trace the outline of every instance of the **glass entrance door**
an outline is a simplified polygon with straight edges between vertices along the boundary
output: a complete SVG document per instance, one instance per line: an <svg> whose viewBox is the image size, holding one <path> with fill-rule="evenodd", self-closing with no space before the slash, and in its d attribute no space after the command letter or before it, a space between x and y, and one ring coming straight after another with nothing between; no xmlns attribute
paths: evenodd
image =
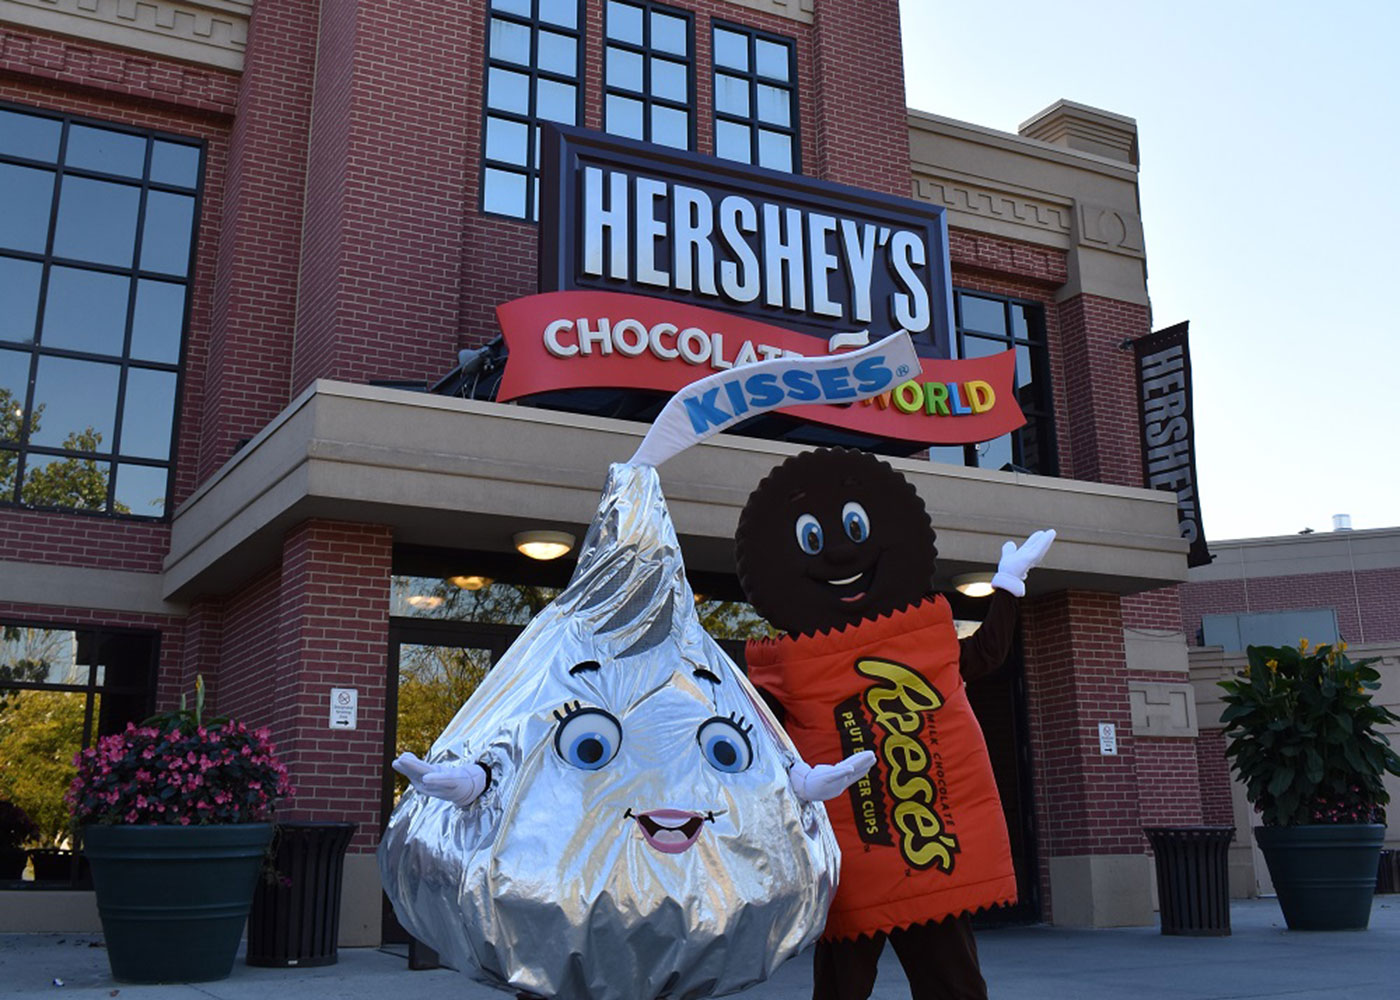
<svg viewBox="0 0 1400 1000"><path fill-rule="evenodd" d="M391 619L389 641L389 673L382 815L385 824L408 782L388 765L405 750L425 758L430 746L520 632L523 626L424 620ZM384 900L383 939L384 943L408 943L409 937L395 918L386 896Z"/></svg>

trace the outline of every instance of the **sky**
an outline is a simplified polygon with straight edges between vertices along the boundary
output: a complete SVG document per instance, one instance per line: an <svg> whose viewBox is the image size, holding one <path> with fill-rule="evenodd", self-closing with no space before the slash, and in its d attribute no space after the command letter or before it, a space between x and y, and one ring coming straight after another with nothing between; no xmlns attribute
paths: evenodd
<svg viewBox="0 0 1400 1000"><path fill-rule="evenodd" d="M1138 122L1141 196L1153 330L1190 320L1199 496L1207 540L1330 531L1336 514L1349 514L1355 529L1400 527L1400 405L1390 390L1400 368L1400 16L1400 3L1335 0L1330 4L1234 0L1155 2L1084 0L981 0L967 8L942 0L901 0L908 104L912 108L1015 134L1020 123L1062 98L1129 116Z"/></svg>

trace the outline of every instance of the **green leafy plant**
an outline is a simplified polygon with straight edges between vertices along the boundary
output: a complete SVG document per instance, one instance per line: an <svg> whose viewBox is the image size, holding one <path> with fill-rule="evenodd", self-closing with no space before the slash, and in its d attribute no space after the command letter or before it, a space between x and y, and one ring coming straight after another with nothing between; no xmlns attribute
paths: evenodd
<svg viewBox="0 0 1400 1000"><path fill-rule="evenodd" d="M90 824L180 825L269 821L277 799L293 794L286 767L277 758L267 729L252 730L223 718L203 719L204 684L198 677L194 709L188 709L182 696L181 707L104 738L75 757L77 773L65 797L75 826Z"/></svg>
<svg viewBox="0 0 1400 1000"><path fill-rule="evenodd" d="M1370 666L1376 659L1349 660L1345 643L1313 647L1303 638L1296 647L1250 646L1247 665L1240 674L1218 683L1224 689L1226 753L1265 826L1384 822L1384 805L1390 800L1383 783L1384 773L1400 775L1400 759L1379 727L1400 721L1400 716L1371 700L1379 685L1379 673Z"/></svg>

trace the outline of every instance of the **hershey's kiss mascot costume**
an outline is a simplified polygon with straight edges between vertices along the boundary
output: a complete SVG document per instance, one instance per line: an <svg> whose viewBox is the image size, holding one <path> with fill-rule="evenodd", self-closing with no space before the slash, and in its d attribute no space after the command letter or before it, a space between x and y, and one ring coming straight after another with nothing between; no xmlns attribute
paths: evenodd
<svg viewBox="0 0 1400 1000"><path fill-rule="evenodd" d="M876 751L877 766L827 806L843 854L841 882L815 955L814 996L820 1000L865 1000L874 985L877 960L887 938L895 948L916 1000L986 997L969 916L982 907L1016 901L1016 888L1006 827L982 732L968 702L963 682L999 667L1010 648L1026 574L1044 557L1055 532L1036 532L1021 546L1005 543L986 620L972 636L959 642L947 599L929 593L936 555L931 521L913 486L888 464L860 451L821 449L792 456L762 481L747 501L736 538L740 583L755 609L787 636L748 643L749 677L775 705L800 753L810 759L862 750Z"/></svg>
<svg viewBox="0 0 1400 1000"><path fill-rule="evenodd" d="M839 852L821 800L840 794L875 761L870 752L826 758L840 763L808 766L740 671L700 625L655 466L708 432L680 404L737 378L777 378L793 367L817 373L865 360L891 379L917 361L906 336L838 357L765 361L701 380L672 399L629 464L612 465L570 583L528 626L438 738L424 761L406 753L393 765L413 782L387 824L379 855L384 886L404 927L439 953L445 963L487 984L538 996L574 1000L680 1000L734 992L761 981L819 935L838 880Z"/></svg>

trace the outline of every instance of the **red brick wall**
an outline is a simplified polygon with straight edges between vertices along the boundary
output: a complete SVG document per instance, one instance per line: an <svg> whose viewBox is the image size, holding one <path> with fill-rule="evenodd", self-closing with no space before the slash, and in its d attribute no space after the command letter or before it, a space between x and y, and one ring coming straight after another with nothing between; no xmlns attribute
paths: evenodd
<svg viewBox="0 0 1400 1000"><path fill-rule="evenodd" d="M812 172L825 179L907 197L910 191L908 121L905 99L898 4L893 2L874 3L869 0L823 0L815 6L814 57L816 74L823 83L811 97L816 113L817 164Z"/></svg>
<svg viewBox="0 0 1400 1000"><path fill-rule="evenodd" d="M192 645L191 652L203 663L216 665L212 687L217 711L238 721L257 726L272 725L275 720L274 690L280 681L278 666L280 639L278 631L278 609L280 598L280 572L275 569L248 584L219 606L200 610L199 647Z"/></svg>
<svg viewBox="0 0 1400 1000"><path fill-rule="evenodd" d="M1225 741L1223 728L1202 728L1195 744L1200 783L1202 822L1213 825L1234 825L1233 807L1230 792L1231 782L1229 763L1225 755Z"/></svg>
<svg viewBox="0 0 1400 1000"><path fill-rule="evenodd" d="M1069 478L1137 487L1143 485L1133 351L1119 347L1124 340L1138 337L1150 330L1147 307L1090 295L1079 295L1058 304L1065 371L1065 404L1069 409L1069 419L1057 432L1070 438L1071 464L1060 471Z"/></svg>
<svg viewBox="0 0 1400 1000"><path fill-rule="evenodd" d="M0 71L10 78L26 78L62 85L60 92L72 96L83 93L127 98L130 107L137 104L224 115L233 113L236 81L234 74L184 64L145 53L128 52L79 40L52 36L15 26L0 25Z"/></svg>
<svg viewBox="0 0 1400 1000"><path fill-rule="evenodd" d="M1141 825L1148 826L1198 825L1203 822L1202 788L1196 741L1187 739L1139 737L1134 738L1135 767L1139 790L1138 803Z"/></svg>
<svg viewBox="0 0 1400 1000"><path fill-rule="evenodd" d="M259 432L287 403L302 227L302 204L318 4L313 0L283 0L255 5L250 24L244 72L239 81L238 114L231 131L213 298L212 332L198 465L198 480L203 481L230 457L239 442Z"/></svg>
<svg viewBox="0 0 1400 1000"><path fill-rule="evenodd" d="M1400 641L1400 568L1374 570L1305 574L1189 583L1181 588L1182 619L1189 643L1196 646L1203 615L1294 610L1313 608L1334 608L1340 632L1349 643Z"/></svg>
<svg viewBox="0 0 1400 1000"><path fill-rule="evenodd" d="M1178 585L1123 597L1121 601L1125 626L1149 629L1177 630L1181 628L1182 616L1181 589Z"/></svg>
<svg viewBox="0 0 1400 1000"><path fill-rule="evenodd" d="M1095 854L1143 853L1146 847L1140 832L1135 753L1125 675L1121 612L1115 595L1074 591L1023 601L1024 647L1043 896L1049 900L1048 861L1054 857ZM1100 756L1097 725L1102 721L1116 724L1118 736L1118 756Z"/></svg>
<svg viewBox="0 0 1400 1000"><path fill-rule="evenodd" d="M384 752L387 665L386 661L392 538L388 527L311 520L290 531L285 540L277 605L275 683L267 686L275 701L273 729L298 792L285 816L292 819L329 819L360 824L352 849L369 850L378 844L381 801L380 776ZM358 728L332 732L328 727L330 688L358 688Z"/></svg>
<svg viewBox="0 0 1400 1000"><path fill-rule="evenodd" d="M313 120L312 153L308 168L305 242L292 387L297 393L317 377L348 379L437 379L454 365L458 330L459 279L463 257L463 194L467 172L466 78L479 73L483 47L472 50L468 22L479 37L485 22L481 4L404 0L390 5L323 5Z"/></svg>

